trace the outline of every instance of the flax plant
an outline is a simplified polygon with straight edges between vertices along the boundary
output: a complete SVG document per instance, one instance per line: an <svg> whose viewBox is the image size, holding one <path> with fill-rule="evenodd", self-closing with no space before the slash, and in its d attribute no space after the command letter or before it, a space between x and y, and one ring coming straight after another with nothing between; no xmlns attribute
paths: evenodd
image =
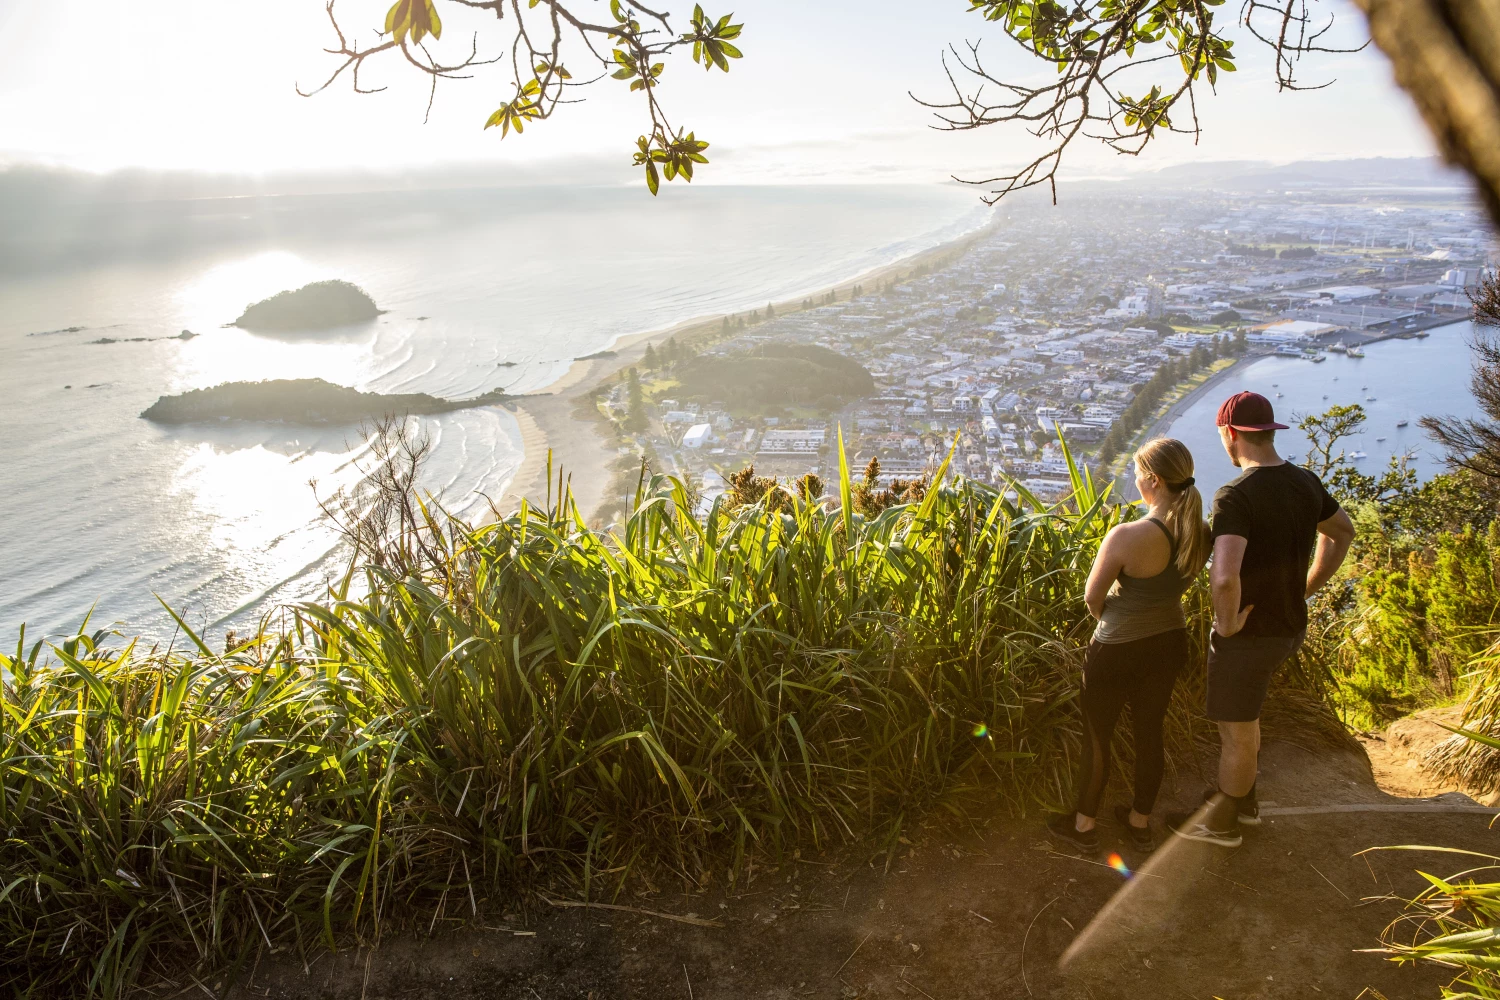
<svg viewBox="0 0 1500 1000"><path fill-rule="evenodd" d="M876 854L894 851L903 830L934 806L1027 812L1060 800L1076 746L1076 671L1086 630L1081 587L1099 538L1123 514L1075 468L1073 494L1058 506L940 474L923 499L867 518L852 509L850 476L841 459L838 505L800 497L706 510L680 480L643 476L631 514L609 535L588 529L568 492L476 527L411 494L396 502L393 533L359 526L350 574L324 601L299 606L221 653L179 621L183 642L163 650L100 629L0 655L0 984L16 994L119 997L132 989L190 985L183 971L228 976L262 952L375 942L395 930L427 931L538 886L591 898L620 893L632 874L671 873L696 884L745 878L748 861L796 850L865 843Z"/></svg>

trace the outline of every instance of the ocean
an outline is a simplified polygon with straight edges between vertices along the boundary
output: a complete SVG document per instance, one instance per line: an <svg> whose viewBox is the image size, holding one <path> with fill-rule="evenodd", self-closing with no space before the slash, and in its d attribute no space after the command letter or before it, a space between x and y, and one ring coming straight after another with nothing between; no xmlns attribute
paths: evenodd
<svg viewBox="0 0 1500 1000"><path fill-rule="evenodd" d="M0 238L0 400L0 461L8 481L0 496L0 641L12 642L22 622L31 636L73 633L92 608L92 628L120 621L123 631L166 638L172 625L157 596L211 637L277 603L317 597L340 570L336 535L321 515L317 499L356 481L365 446L356 428L237 423L161 427L138 418L158 396L229 381L313 377L366 390L466 397L499 387L515 392L541 389L564 373L574 358L607 348L620 337L805 294L963 235L990 218L972 192L951 187L673 188L654 200L633 189L456 190L310 197L200 199L85 207ZM475 513L512 478L521 458L518 428L508 412L490 407L424 419L434 446L425 484L454 511ZM250 301L327 277L363 286L387 313L371 324L319 336L266 336L226 327Z"/></svg>
<svg viewBox="0 0 1500 1000"><path fill-rule="evenodd" d="M1238 474L1223 451L1216 427L1216 413L1223 399L1243 390L1259 392L1272 401L1278 420L1294 429L1278 432L1277 445L1284 457L1300 462L1309 450L1306 436L1295 427L1302 417L1323 412L1334 405L1359 403L1369 415L1361 433L1348 439L1342 446L1348 454L1365 453L1355 464L1365 474L1380 475L1394 455L1411 454L1413 467L1423 481L1444 470L1442 452L1418 425L1421 416L1478 416L1478 405L1470 389L1472 323L1462 322L1431 330L1426 339L1380 341L1366 346L1364 358L1351 358L1331 352L1323 364L1292 358L1270 357L1243 364L1199 397L1171 423L1166 435L1183 441L1194 453L1197 485L1208 503L1216 490Z"/></svg>

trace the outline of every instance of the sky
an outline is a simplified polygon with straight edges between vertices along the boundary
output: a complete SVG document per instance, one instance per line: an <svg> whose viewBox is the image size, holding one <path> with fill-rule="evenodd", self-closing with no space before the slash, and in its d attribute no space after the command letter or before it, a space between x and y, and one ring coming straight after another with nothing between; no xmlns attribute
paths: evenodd
<svg viewBox="0 0 1500 1000"><path fill-rule="evenodd" d="M510 88L498 67L478 70L474 79L440 83L427 123L428 79L392 59L367 68L361 82L389 89L374 95L353 94L346 80L309 99L294 90L321 82L336 62L321 49L334 40L321 0L155 0L147 5L84 0L0 0L0 163L42 163L104 172L129 167L257 173L284 171L390 171L458 165L492 168L497 180L589 167L601 181L635 181L630 152L645 123L639 97L611 79L580 92L587 100L504 140L482 123ZM933 131L931 115L907 94L941 98L946 89L940 56L946 44L980 39L1000 76L1042 80L1051 75L967 9L967 0L742 0L732 6L713 0L710 15L730 11L746 26L739 43L746 56L727 74L705 72L681 54L669 61L661 94L672 118L713 143L700 183L921 182L989 175L1027 159L1036 142L1012 125L961 133ZM1067 177L1108 177L1190 161L1307 159L1431 155L1428 134L1377 50L1320 58L1306 69L1309 80L1337 79L1332 87L1311 93L1277 93L1267 53L1240 40L1238 72L1223 78L1219 94L1201 100L1202 140L1170 137L1138 157L1121 157L1091 143L1072 151ZM446 29L436 54L466 54L471 37L485 54L508 42L507 23L442 0ZM339 0L336 10L353 37L371 40L391 0ZM1336 37L1357 43L1365 37L1362 17L1347 0L1322 0L1339 19ZM579 9L605 17L601 0L578 0ZM1232 20L1239 4L1227 3L1219 16Z"/></svg>

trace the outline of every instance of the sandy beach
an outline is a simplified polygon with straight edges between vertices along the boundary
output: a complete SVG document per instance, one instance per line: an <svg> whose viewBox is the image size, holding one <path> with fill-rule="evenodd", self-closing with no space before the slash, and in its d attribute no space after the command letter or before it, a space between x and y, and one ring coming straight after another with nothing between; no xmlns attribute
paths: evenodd
<svg viewBox="0 0 1500 1000"><path fill-rule="evenodd" d="M640 361L648 344L658 347L673 336L685 341L717 332L722 324L723 313L684 321L671 327L618 339L607 354L576 360L563 377L540 392L523 395L508 401L520 425L524 455L519 470L496 503L504 511L518 506L523 498L534 504L544 504L548 495L547 473L549 450L552 456L553 498L558 471L568 480L580 509L590 520L603 504L615 464L627 446L603 417L586 421L576 416L583 401L602 383ZM803 298L817 300L831 292L846 299L855 285L868 285L907 274L914 268L959 253L991 231L993 221L964 236L792 300L772 303L779 314L801 310Z"/></svg>
<svg viewBox="0 0 1500 1000"><path fill-rule="evenodd" d="M1134 448L1156 437L1164 436L1178 417L1203 396L1212 392L1228 378L1242 371L1245 367L1267 355L1251 354L1235 359L1233 363L1206 379L1203 383L1174 402L1140 434L1133 440L1126 454L1132 454ZM1119 496L1124 500L1138 499L1135 488L1133 475L1121 474L1117 479Z"/></svg>
<svg viewBox="0 0 1500 1000"><path fill-rule="evenodd" d="M1268 355L1251 354L1235 359L1234 363L1215 373L1202 384L1173 403L1147 430L1140 440L1145 441L1165 434L1178 417L1203 396L1213 391L1219 385L1231 376L1239 373L1243 368Z"/></svg>

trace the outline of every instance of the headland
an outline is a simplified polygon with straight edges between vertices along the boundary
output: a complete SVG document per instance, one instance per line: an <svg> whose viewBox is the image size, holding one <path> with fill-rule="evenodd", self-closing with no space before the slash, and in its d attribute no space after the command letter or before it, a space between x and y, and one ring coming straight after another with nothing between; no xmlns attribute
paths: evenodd
<svg viewBox="0 0 1500 1000"><path fill-rule="evenodd" d="M162 397L140 414L142 418L161 424L183 424L222 420L246 420L312 425L357 423L364 420L439 413L501 403L508 397L499 389L471 399L451 400L423 393L387 394L360 391L316 379L282 380L255 382L234 382Z"/></svg>

